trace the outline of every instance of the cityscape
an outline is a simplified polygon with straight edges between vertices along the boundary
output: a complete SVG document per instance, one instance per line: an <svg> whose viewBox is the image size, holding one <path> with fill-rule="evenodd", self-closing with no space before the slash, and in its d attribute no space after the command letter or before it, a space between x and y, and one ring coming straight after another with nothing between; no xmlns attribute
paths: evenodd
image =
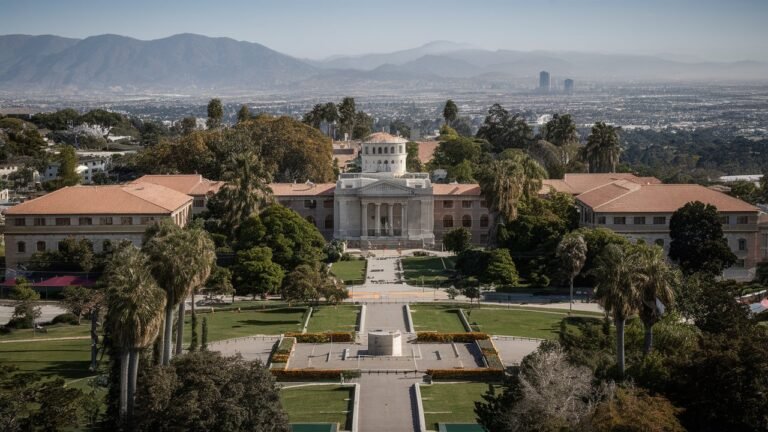
<svg viewBox="0 0 768 432"><path fill-rule="evenodd" d="M218 5L136 1L121 3L10 0L0 19L0 431L539 432L768 431L768 106L767 5L759 1L647 3L491 1L481 5L431 1L352 5L345 1L246 2L227 0Z"/></svg>

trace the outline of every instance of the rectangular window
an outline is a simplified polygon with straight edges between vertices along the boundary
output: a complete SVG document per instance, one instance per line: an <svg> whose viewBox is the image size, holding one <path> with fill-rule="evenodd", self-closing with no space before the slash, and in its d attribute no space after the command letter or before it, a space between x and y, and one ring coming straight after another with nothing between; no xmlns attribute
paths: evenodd
<svg viewBox="0 0 768 432"><path fill-rule="evenodd" d="M43 241L39 241L37 242L37 246L36 248L38 252L45 252L46 250L46 243Z"/></svg>
<svg viewBox="0 0 768 432"><path fill-rule="evenodd" d="M656 225L665 225L666 223L666 217L664 216L654 216L653 219L653 224Z"/></svg>
<svg viewBox="0 0 768 432"><path fill-rule="evenodd" d="M144 216L146 217L141 217L140 222L141 225L145 225L150 224L156 219L154 217L150 217Z"/></svg>
<svg viewBox="0 0 768 432"><path fill-rule="evenodd" d="M100 220L100 225L113 225L113 218L111 217L101 217Z"/></svg>
<svg viewBox="0 0 768 432"><path fill-rule="evenodd" d="M633 223L636 225L645 225L646 223L646 218L643 216L637 216L633 218Z"/></svg>
<svg viewBox="0 0 768 432"><path fill-rule="evenodd" d="M193 202L193 206L198 208L202 208L205 207L205 199L195 199Z"/></svg>
<svg viewBox="0 0 768 432"><path fill-rule="evenodd" d="M14 218L14 226L25 226L26 224L26 219L24 218Z"/></svg>
<svg viewBox="0 0 768 432"><path fill-rule="evenodd" d="M35 226L45 226L46 224L46 219L43 217L36 217L38 218L34 218L34 222L33 222Z"/></svg>
<svg viewBox="0 0 768 432"><path fill-rule="evenodd" d="M304 208L315 208L316 206L316 201L314 200L304 200Z"/></svg>
<svg viewBox="0 0 768 432"><path fill-rule="evenodd" d="M737 216L736 221L737 224L748 224L749 222L749 216Z"/></svg>
<svg viewBox="0 0 768 432"><path fill-rule="evenodd" d="M56 218L55 221L56 226L67 226L71 225L71 219L69 218Z"/></svg>
<svg viewBox="0 0 768 432"><path fill-rule="evenodd" d="M453 201L449 200L444 200L443 203L443 208L449 208L447 209L453 208Z"/></svg>
<svg viewBox="0 0 768 432"><path fill-rule="evenodd" d="M738 250L741 251L746 251L747 249L747 243L746 239L738 239Z"/></svg>
<svg viewBox="0 0 768 432"><path fill-rule="evenodd" d="M468 201L464 200L466 201L462 201L462 208L467 209L472 208L473 201Z"/></svg>
<svg viewBox="0 0 768 432"><path fill-rule="evenodd" d="M613 217L613 224L616 225L625 225L626 223L626 218L622 216L623 217Z"/></svg>
<svg viewBox="0 0 768 432"><path fill-rule="evenodd" d="M327 209L335 207L334 206L334 200L324 200L323 203L323 207Z"/></svg>
<svg viewBox="0 0 768 432"><path fill-rule="evenodd" d="M720 215L720 220L721 224L726 225L728 225L730 222L730 217L726 215L722 215L721 217Z"/></svg>
<svg viewBox="0 0 768 432"><path fill-rule="evenodd" d="M598 216L597 219L597 224L601 224L602 225L606 224L606 216Z"/></svg>
<svg viewBox="0 0 768 432"><path fill-rule="evenodd" d="M20 253L25 253L26 251L26 246L25 242L18 242L17 245L17 252Z"/></svg>
<svg viewBox="0 0 768 432"><path fill-rule="evenodd" d="M121 225L132 225L133 223L133 218L131 217L121 217Z"/></svg>
<svg viewBox="0 0 768 432"><path fill-rule="evenodd" d="M80 217L78 220L78 224L81 225L92 225L92 218L90 217Z"/></svg>

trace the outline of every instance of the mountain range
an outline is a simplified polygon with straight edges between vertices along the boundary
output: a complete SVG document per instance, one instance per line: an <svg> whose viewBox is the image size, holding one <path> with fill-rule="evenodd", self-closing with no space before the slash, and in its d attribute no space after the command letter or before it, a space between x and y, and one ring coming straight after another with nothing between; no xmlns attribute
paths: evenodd
<svg viewBox="0 0 768 432"><path fill-rule="evenodd" d="M80 92L115 93L158 92L185 92L190 93L268 91L273 92L370 86L396 89L417 83L438 83L442 85L471 87L493 81L526 80L534 87L540 70L547 70L557 79L570 78L589 81L653 80L658 81L702 80L764 80L768 75L768 63L748 61L726 63L676 59L669 56L649 56L541 51L485 50L470 45L438 40L416 48L396 52L334 57L321 60L298 59L256 43L190 34L180 34L165 38L145 41L119 35L102 35L79 39L52 36L0 35L0 91L13 93L34 92L70 94Z"/></svg>

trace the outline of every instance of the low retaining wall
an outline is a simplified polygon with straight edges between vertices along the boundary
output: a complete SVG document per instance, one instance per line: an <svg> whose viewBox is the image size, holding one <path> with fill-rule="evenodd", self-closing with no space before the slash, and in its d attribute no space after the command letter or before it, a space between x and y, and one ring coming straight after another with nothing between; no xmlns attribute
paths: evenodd
<svg viewBox="0 0 768 432"><path fill-rule="evenodd" d="M304 322L302 330L302 333L306 333L309 321L313 312L313 307L309 307L307 311L307 316Z"/></svg>
<svg viewBox="0 0 768 432"><path fill-rule="evenodd" d="M472 329L464 313L462 308L459 308L458 311L460 320L462 324L467 332L472 332Z"/></svg>
<svg viewBox="0 0 768 432"><path fill-rule="evenodd" d="M404 312L406 316L407 331L410 333L414 333L415 332L411 314L410 306L407 304L405 305L404 306Z"/></svg>
<svg viewBox="0 0 768 432"><path fill-rule="evenodd" d="M417 414L419 421L419 431L423 432L427 431L425 419L425 415L422 401L420 387L421 383L415 383L414 386L416 402L417 410Z"/></svg>

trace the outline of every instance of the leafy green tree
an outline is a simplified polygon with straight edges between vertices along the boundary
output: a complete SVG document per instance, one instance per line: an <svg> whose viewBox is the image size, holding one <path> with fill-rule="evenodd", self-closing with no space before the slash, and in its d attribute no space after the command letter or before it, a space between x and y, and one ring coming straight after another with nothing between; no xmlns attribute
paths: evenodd
<svg viewBox="0 0 768 432"><path fill-rule="evenodd" d="M679 282L679 273L668 265L662 248L656 245L638 244L633 247L632 253L636 255L638 266L636 271L642 275L638 286L641 296L641 305L639 314L645 328L643 351L644 355L650 353L653 343L653 327L662 317L666 308L671 307L674 301L674 291Z"/></svg>
<svg viewBox="0 0 768 432"><path fill-rule="evenodd" d="M342 132L348 134L348 138L352 138L357 118L356 115L357 112L354 98L350 97L344 97L342 101L338 106L339 121Z"/></svg>
<svg viewBox="0 0 768 432"><path fill-rule="evenodd" d="M302 264L286 275L283 281L282 290L282 298L290 303L298 301L306 301L315 300L319 298L318 288L322 285L322 279L320 274L313 266L306 264Z"/></svg>
<svg viewBox="0 0 768 432"><path fill-rule="evenodd" d="M93 299L97 292L96 290L91 289L81 286L68 286L63 289L61 294L62 298L62 303L67 311L76 316L78 325L79 325L83 316L89 312L90 306L93 302Z"/></svg>
<svg viewBox="0 0 768 432"><path fill-rule="evenodd" d="M71 146L66 145L61 148L58 156L59 164L58 179L55 181L58 187L74 186L80 183L81 179L80 175L76 172L77 164L78 164L75 149Z"/></svg>
<svg viewBox="0 0 768 432"><path fill-rule="evenodd" d="M372 133L373 127L373 118L369 115L362 111L358 111L355 116L354 128L353 129L352 138L357 140L363 139Z"/></svg>
<svg viewBox="0 0 768 432"><path fill-rule="evenodd" d="M579 138L575 123L572 119L570 114L566 114L562 115L558 114L554 114L551 120L545 124L542 130L542 135L543 139L555 145L560 147L568 145L578 144Z"/></svg>
<svg viewBox="0 0 768 432"><path fill-rule="evenodd" d="M55 131L60 130L65 130L71 126L77 125L80 115L80 114L77 110L70 108L66 108L64 109L49 113L40 113L33 115L31 120L35 125Z"/></svg>
<svg viewBox="0 0 768 432"><path fill-rule="evenodd" d="M197 130L197 119L194 117L184 117L180 122L180 127L182 135L187 135Z"/></svg>
<svg viewBox="0 0 768 432"><path fill-rule="evenodd" d="M203 293L209 298L216 296L225 296L234 294L234 288L232 282L233 275L229 268L215 266L210 275L203 288Z"/></svg>
<svg viewBox="0 0 768 432"><path fill-rule="evenodd" d="M736 263L737 258L729 247L723 233L722 224L716 207L697 201L686 204L675 212L670 219L670 234L671 240L669 252L669 258L680 266L681 270L686 274L692 274L698 272L706 272L715 275L720 275L724 270Z"/></svg>
<svg viewBox="0 0 768 432"><path fill-rule="evenodd" d="M223 179L227 182L227 186L221 189L218 194L222 199L226 212L224 216L224 224L233 229L237 228L243 221L260 210L272 192L269 185L271 179L269 174L265 171L262 161L255 153L250 151L245 153L233 154L228 161Z"/></svg>
<svg viewBox="0 0 768 432"><path fill-rule="evenodd" d="M225 431L237 432L256 431L289 432L288 419L281 406L279 391L271 374L260 362L248 362L239 357L224 357L215 352L201 351L178 357L168 367L155 367L147 371L142 380L137 419L136 431L166 432L179 430L192 431Z"/></svg>
<svg viewBox="0 0 768 432"><path fill-rule="evenodd" d="M280 288L285 274L281 266L272 261L272 251L267 247L254 247L252 248L238 251L235 265L233 268L233 274L236 288L238 292L242 294L259 295L264 296L275 292Z"/></svg>
<svg viewBox="0 0 768 432"><path fill-rule="evenodd" d="M474 181L473 166L469 161L466 160L458 164L450 167L449 167L447 171L447 177L448 181L455 181L459 183L471 183Z"/></svg>
<svg viewBox="0 0 768 432"><path fill-rule="evenodd" d="M562 266L568 277L570 290L570 296L569 313L572 312L574 279L581 271L586 261L587 255L587 245L583 237L577 233L570 233L562 238L558 245L556 253L562 262Z"/></svg>
<svg viewBox="0 0 768 432"><path fill-rule="evenodd" d="M208 117L207 122L207 127L210 129L214 129L222 127L223 113L223 107L222 103L220 99L214 98L209 101L207 108L207 113Z"/></svg>
<svg viewBox="0 0 768 432"><path fill-rule="evenodd" d="M591 270L596 266L598 257L608 245L615 244L623 247L629 245L629 241L623 236L607 228L580 228L575 231L583 237L587 245L587 257L581 273L585 278L587 284L592 285L596 283L592 275Z"/></svg>
<svg viewBox="0 0 768 432"><path fill-rule="evenodd" d="M677 416L682 410L678 409L665 397L658 395L651 395L645 390L632 386L616 388L613 396L597 404L595 411L586 422L589 429L582 429L598 432L612 432L616 431L631 432L661 431L672 432L683 432L687 430L681 425Z"/></svg>
<svg viewBox="0 0 768 432"><path fill-rule="evenodd" d="M453 100L450 99L446 101L443 111L443 116L446 125L450 126L458 119L459 110L457 106Z"/></svg>
<svg viewBox="0 0 768 432"><path fill-rule="evenodd" d="M28 280L23 277L18 277L11 293L11 299L14 300L14 311L12 321L17 328L34 328L35 324L35 320L41 316L41 308L34 303L40 299L40 294L34 290Z"/></svg>
<svg viewBox="0 0 768 432"><path fill-rule="evenodd" d="M508 249L499 249L491 250L488 265L482 278L484 283L493 283L499 286L512 286L517 285L519 278L515 264L511 257Z"/></svg>
<svg viewBox="0 0 768 432"><path fill-rule="evenodd" d="M498 104L494 104L489 110L483 124L478 131L476 136L486 140L491 143L494 152L499 153L507 149L515 148L520 149L527 148L533 139L533 131L522 116L518 114L512 115Z"/></svg>
<svg viewBox="0 0 768 432"><path fill-rule="evenodd" d="M390 123L389 128L391 134L402 137L407 139L411 139L411 130L410 126L400 119L396 119Z"/></svg>
<svg viewBox="0 0 768 432"><path fill-rule="evenodd" d="M463 162L477 162L482 152L481 145L481 141L472 138L460 137L457 136L441 142L435 150L431 164L434 168L448 168L459 164Z"/></svg>
<svg viewBox="0 0 768 432"><path fill-rule="evenodd" d="M322 119L326 121L328 125L328 136L333 139L335 132L334 127L336 123L339 119L339 113L336 104L329 102L323 105L322 112Z"/></svg>
<svg viewBox="0 0 768 432"><path fill-rule="evenodd" d="M446 249L457 254L458 254L471 247L471 234L469 230L463 227L459 227L451 230L444 235L443 239L443 243Z"/></svg>
<svg viewBox="0 0 768 432"><path fill-rule="evenodd" d="M618 163L621 150L618 134L619 128L608 125L603 122L597 122L593 127L585 145L582 149L582 158L589 166L589 172L594 173L606 173L615 172Z"/></svg>
<svg viewBox="0 0 768 432"><path fill-rule="evenodd" d="M418 154L419 148L419 144L415 142L410 141L406 143L406 168L407 172L423 172L423 166Z"/></svg>
<svg viewBox="0 0 768 432"><path fill-rule="evenodd" d="M754 182L748 181L737 181L732 183L728 184L730 190L728 194L742 200L756 205L760 200L759 191Z"/></svg>
<svg viewBox="0 0 768 432"><path fill-rule="evenodd" d="M237 117L238 123L246 121L250 119L251 118L251 114L250 110L248 106L244 104L245 105L242 105L238 112Z"/></svg>
<svg viewBox="0 0 768 432"><path fill-rule="evenodd" d="M0 118L0 141L4 141L4 144L0 150L0 161L7 161L9 157L20 156L26 156L45 159L45 153L46 143L36 127L32 124L19 119L11 118Z"/></svg>
<svg viewBox="0 0 768 432"><path fill-rule="evenodd" d="M310 112L305 113L302 119L302 122L316 129L320 129L321 123L323 121L324 107L322 104L315 104Z"/></svg>

